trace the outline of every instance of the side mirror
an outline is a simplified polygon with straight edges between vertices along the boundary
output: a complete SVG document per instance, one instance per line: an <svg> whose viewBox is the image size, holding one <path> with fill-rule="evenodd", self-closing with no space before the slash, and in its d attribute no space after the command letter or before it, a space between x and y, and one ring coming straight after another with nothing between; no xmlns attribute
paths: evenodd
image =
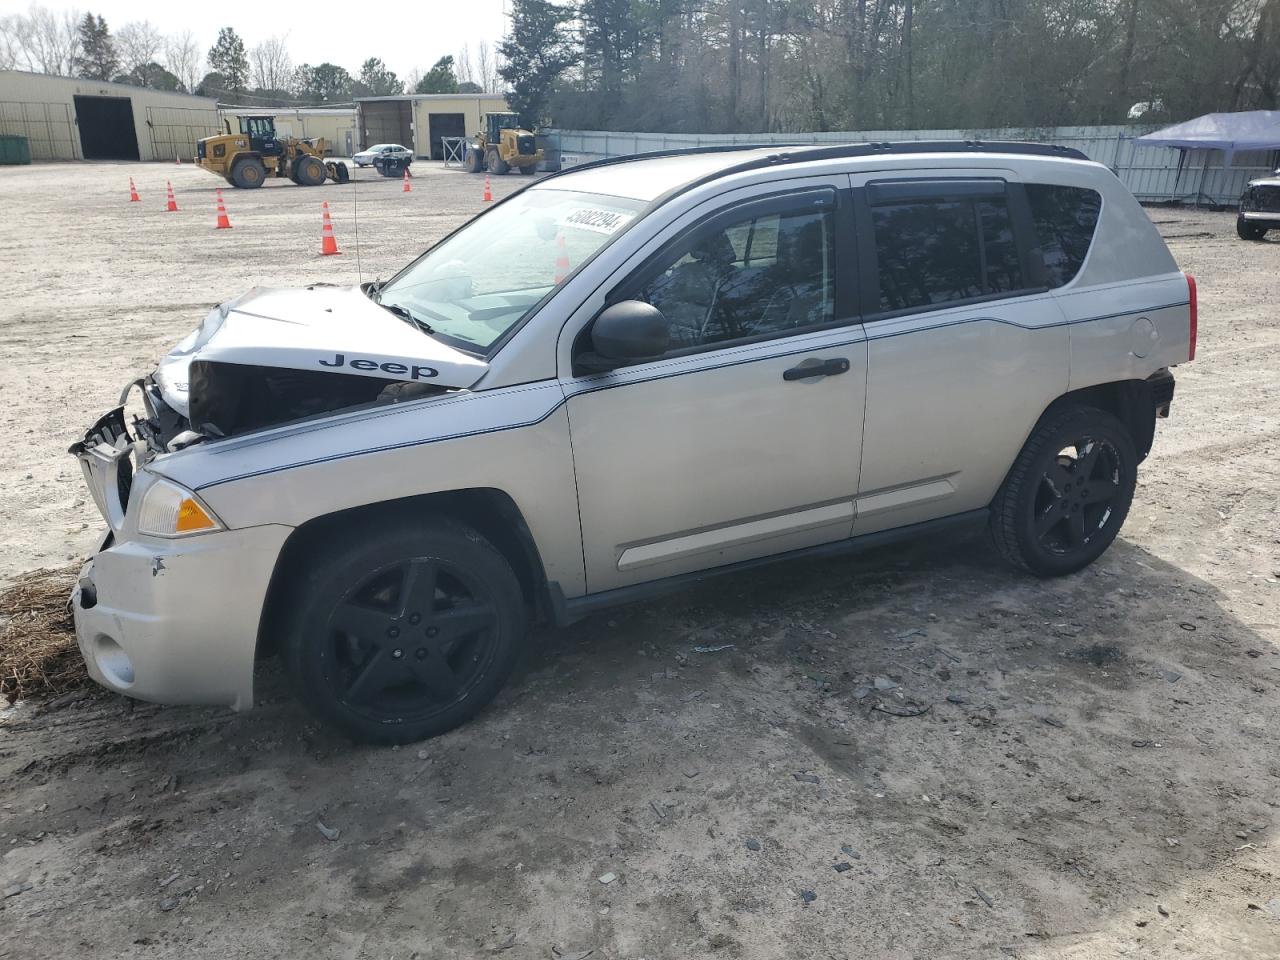
<svg viewBox="0 0 1280 960"><path fill-rule="evenodd" d="M669 344L669 327L666 319L656 307L639 300L626 300L608 306L597 315L591 329L591 342L594 353L601 359L609 362L610 368L632 362L656 359L665 353Z"/></svg>

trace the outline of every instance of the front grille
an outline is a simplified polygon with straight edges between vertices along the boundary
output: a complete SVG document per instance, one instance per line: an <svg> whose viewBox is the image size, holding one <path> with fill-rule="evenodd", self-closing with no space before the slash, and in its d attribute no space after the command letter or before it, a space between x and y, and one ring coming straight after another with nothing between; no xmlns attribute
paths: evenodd
<svg viewBox="0 0 1280 960"><path fill-rule="evenodd" d="M1280 213L1280 186L1266 185L1252 186L1246 194L1245 201L1242 208L1247 212L1271 212Z"/></svg>
<svg viewBox="0 0 1280 960"><path fill-rule="evenodd" d="M517 148L521 156L530 156L536 151L536 142L534 136L526 135L517 137Z"/></svg>

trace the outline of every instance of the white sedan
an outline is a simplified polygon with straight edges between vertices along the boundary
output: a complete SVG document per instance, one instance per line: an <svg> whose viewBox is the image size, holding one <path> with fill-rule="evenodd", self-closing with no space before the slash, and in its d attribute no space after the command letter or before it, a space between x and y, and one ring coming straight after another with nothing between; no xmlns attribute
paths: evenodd
<svg viewBox="0 0 1280 960"><path fill-rule="evenodd" d="M405 147L397 144L376 144L356 154L351 158L357 167L362 167L372 165L375 159L381 156L391 158L412 159L412 151Z"/></svg>

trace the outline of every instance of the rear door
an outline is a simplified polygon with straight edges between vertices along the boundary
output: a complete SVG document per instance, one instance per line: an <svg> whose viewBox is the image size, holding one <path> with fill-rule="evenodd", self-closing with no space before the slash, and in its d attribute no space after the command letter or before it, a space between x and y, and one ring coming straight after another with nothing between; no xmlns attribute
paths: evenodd
<svg viewBox="0 0 1280 960"><path fill-rule="evenodd" d="M866 365L864 336L858 319L850 199L842 177L827 177L779 194L777 185L762 185L692 212L635 258L637 264L609 293L608 300L642 299L660 308L668 322L672 344L662 358L598 374L576 367L565 380L589 592L593 593L846 538L851 532L859 466ZM575 352L589 345L589 327L575 339Z"/></svg>
<svg viewBox="0 0 1280 960"><path fill-rule="evenodd" d="M1047 291L1043 261L1036 250L1023 187L1011 170L976 169L856 175L851 179L858 227L863 314L868 340L868 383L862 466L855 535L902 526L987 506L1043 409L1068 388L1069 341L1063 313Z"/></svg>

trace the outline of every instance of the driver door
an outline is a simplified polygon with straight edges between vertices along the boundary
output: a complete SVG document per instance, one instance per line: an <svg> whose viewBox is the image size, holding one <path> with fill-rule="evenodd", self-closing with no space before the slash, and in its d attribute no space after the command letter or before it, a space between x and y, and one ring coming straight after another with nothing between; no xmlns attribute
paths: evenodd
<svg viewBox="0 0 1280 960"><path fill-rule="evenodd" d="M754 188L760 195L734 203L687 227L675 226L669 239L610 293L607 301L643 299L664 312L671 342L663 357L599 374L577 365L565 384L579 499L588 591L593 593L834 541L850 536L857 492L866 379L866 343L856 307L852 220L848 193L825 178L779 194L777 185ZM578 357L591 349L589 325L575 345Z"/></svg>

